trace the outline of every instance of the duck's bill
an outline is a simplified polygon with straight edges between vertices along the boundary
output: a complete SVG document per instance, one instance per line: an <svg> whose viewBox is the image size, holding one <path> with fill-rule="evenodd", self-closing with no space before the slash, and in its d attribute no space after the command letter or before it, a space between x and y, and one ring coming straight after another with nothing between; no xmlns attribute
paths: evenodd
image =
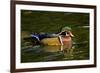
<svg viewBox="0 0 100 73"><path fill-rule="evenodd" d="M71 32L69 33L71 37L75 37L74 36Z"/></svg>

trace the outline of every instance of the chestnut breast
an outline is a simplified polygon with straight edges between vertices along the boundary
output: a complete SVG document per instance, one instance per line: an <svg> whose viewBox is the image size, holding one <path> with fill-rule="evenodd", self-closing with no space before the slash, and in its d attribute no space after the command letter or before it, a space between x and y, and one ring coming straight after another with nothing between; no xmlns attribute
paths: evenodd
<svg viewBox="0 0 100 73"><path fill-rule="evenodd" d="M71 48L72 46L72 41L71 37L67 36L63 37L62 38L63 45L65 45L67 46L67 48Z"/></svg>

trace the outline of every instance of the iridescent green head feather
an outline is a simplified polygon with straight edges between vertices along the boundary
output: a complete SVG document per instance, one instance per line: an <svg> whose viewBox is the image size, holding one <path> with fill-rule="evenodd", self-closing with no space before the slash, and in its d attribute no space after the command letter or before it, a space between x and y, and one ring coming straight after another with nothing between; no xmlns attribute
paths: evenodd
<svg viewBox="0 0 100 73"><path fill-rule="evenodd" d="M69 27L63 27L61 31L70 31L73 30Z"/></svg>

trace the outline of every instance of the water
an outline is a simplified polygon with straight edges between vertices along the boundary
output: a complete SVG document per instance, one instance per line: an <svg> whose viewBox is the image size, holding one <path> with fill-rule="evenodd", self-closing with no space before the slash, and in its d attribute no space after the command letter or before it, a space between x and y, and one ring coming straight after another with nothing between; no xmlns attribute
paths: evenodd
<svg viewBox="0 0 100 73"><path fill-rule="evenodd" d="M33 62L40 62L55 61L62 61L77 60L88 60L89 58L89 49L92 49L90 48L89 47L89 29L81 28L75 29L75 27L73 31L72 31L75 37L73 38L72 39L73 43L72 48L68 49L64 46L54 46L34 45L34 46L32 45L33 43L29 41L24 41L22 38L21 41L21 61L22 63ZM25 34L28 35L30 34Z"/></svg>
<svg viewBox="0 0 100 73"><path fill-rule="evenodd" d="M28 62L40 62L55 61L61 61L76 60L85 60L89 59L89 52L88 54L89 50L86 48L82 48L80 44L80 48L75 45L72 47L74 48L68 49L64 46L49 46L37 45L35 46L29 46L25 47L22 49L21 50L21 62L25 63Z"/></svg>

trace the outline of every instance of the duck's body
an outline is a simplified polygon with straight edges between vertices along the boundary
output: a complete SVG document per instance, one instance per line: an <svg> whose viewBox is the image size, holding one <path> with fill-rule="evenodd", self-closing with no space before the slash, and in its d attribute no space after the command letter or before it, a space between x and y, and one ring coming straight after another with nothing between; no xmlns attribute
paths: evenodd
<svg viewBox="0 0 100 73"><path fill-rule="evenodd" d="M71 48L72 46L72 39L73 35L70 30L69 28L64 28L60 33L54 34L32 34L31 36L32 38L37 40L38 44L40 44L52 46L60 45L64 45L68 48Z"/></svg>
<svg viewBox="0 0 100 73"><path fill-rule="evenodd" d="M71 48L72 44L72 40L71 37L56 37L52 38L46 38L42 40L41 41L42 44L51 46L58 45L66 45L68 47L66 48Z"/></svg>

